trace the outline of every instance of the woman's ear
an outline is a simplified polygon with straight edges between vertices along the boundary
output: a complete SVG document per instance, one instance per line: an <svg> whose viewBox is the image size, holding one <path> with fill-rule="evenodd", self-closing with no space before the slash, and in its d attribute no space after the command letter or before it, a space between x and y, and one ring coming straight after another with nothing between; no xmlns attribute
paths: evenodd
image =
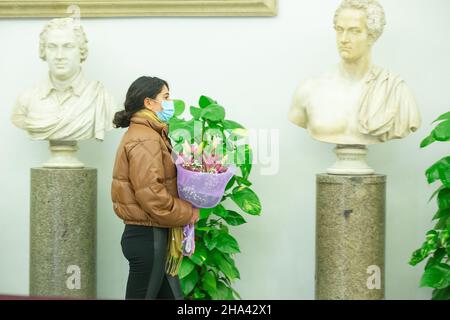
<svg viewBox="0 0 450 320"><path fill-rule="evenodd" d="M151 99L147 98L145 98L144 101L144 107L148 109L152 110L152 103Z"/></svg>

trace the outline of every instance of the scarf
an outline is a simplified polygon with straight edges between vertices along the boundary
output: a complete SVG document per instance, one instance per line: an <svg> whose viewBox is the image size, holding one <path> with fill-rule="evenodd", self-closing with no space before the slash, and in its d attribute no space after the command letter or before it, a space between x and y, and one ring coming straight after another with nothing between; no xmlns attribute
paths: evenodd
<svg viewBox="0 0 450 320"><path fill-rule="evenodd" d="M178 275L178 272L182 262L183 256L183 227L176 227L172 228L169 228L168 242L166 264L166 271L169 275L174 276ZM155 113L147 109L143 109L135 113L136 116L147 119L158 124L163 125L163 128L167 128L167 124L160 120Z"/></svg>

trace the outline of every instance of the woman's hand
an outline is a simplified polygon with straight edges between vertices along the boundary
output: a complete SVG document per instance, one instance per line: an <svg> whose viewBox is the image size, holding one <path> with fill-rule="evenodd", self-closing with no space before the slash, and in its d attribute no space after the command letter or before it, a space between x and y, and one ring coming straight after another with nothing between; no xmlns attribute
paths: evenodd
<svg viewBox="0 0 450 320"><path fill-rule="evenodd" d="M196 223L199 219L199 208L195 208L194 206L193 211L193 215L190 221L190 225L191 223L192 225Z"/></svg>

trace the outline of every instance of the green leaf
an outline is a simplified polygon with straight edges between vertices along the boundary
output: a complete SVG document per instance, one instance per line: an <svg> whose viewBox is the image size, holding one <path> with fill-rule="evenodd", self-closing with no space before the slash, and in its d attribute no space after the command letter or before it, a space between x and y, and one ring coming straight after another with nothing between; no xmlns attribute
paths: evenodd
<svg viewBox="0 0 450 320"><path fill-rule="evenodd" d="M426 234L427 243L432 243L436 242L436 240L438 237L438 232L434 231L436 230L431 230L426 233Z"/></svg>
<svg viewBox="0 0 450 320"><path fill-rule="evenodd" d="M441 263L442 260L446 254L446 253L445 249L441 248L439 248L434 252L433 256L429 259L428 260L426 265L425 268L426 269L433 265L435 265Z"/></svg>
<svg viewBox="0 0 450 320"><path fill-rule="evenodd" d="M193 120L192 133L192 138L193 136L192 143L196 142L198 144L202 143L203 136L203 123L205 123L201 120Z"/></svg>
<svg viewBox="0 0 450 320"><path fill-rule="evenodd" d="M426 147L436 141L431 133L429 136L428 136L424 139L422 141L420 145L421 149L422 148Z"/></svg>
<svg viewBox="0 0 450 320"><path fill-rule="evenodd" d="M426 258L435 250L436 250L438 241L438 234L439 233L434 230L432 230L426 233L426 241L423 243L421 248L413 252L412 256L409 262L409 264L413 266L416 265L422 261Z"/></svg>
<svg viewBox="0 0 450 320"><path fill-rule="evenodd" d="M202 109L201 113L201 117L212 121L220 121L224 120L225 116L225 111L223 107L219 105L215 104L212 104Z"/></svg>
<svg viewBox="0 0 450 320"><path fill-rule="evenodd" d="M421 279L420 286L423 287L429 287L437 289L443 289L449 285L450 273L450 266L445 264L441 263L440 264L432 265L426 269Z"/></svg>
<svg viewBox="0 0 450 320"><path fill-rule="evenodd" d="M178 144L184 142L184 140L190 141L194 134L194 120L192 119L188 121L176 118L172 118L169 122L169 137Z"/></svg>
<svg viewBox="0 0 450 320"><path fill-rule="evenodd" d="M233 294L234 290L232 289L230 281L226 278L220 278L217 283L218 283L218 287L223 285L225 287L220 289L223 291L219 294L221 295L223 300L233 300L235 299Z"/></svg>
<svg viewBox="0 0 450 320"><path fill-rule="evenodd" d="M190 113L195 120L199 120L201 116L202 110L199 108L198 108L191 106L190 109Z"/></svg>
<svg viewBox="0 0 450 320"><path fill-rule="evenodd" d="M450 120L450 111L446 113L445 113L440 116L435 120L434 119L433 123L444 120Z"/></svg>
<svg viewBox="0 0 450 320"><path fill-rule="evenodd" d="M434 289L432 293L432 300L450 300L450 286L445 287L447 288L439 289Z"/></svg>
<svg viewBox="0 0 450 320"><path fill-rule="evenodd" d="M196 227L196 229L195 230L200 232L203 231L208 231L208 232L212 230L216 230L215 229L214 227L210 227L206 226L204 227Z"/></svg>
<svg viewBox="0 0 450 320"><path fill-rule="evenodd" d="M432 220L437 220L442 218L446 218L450 217L450 208L445 208L447 209L439 209L437 213L435 215Z"/></svg>
<svg viewBox="0 0 450 320"><path fill-rule="evenodd" d="M252 168L252 152L250 146L247 144L243 145L241 145L236 148L236 165L241 169L242 175L244 179L248 179L249 176Z"/></svg>
<svg viewBox="0 0 450 320"><path fill-rule="evenodd" d="M438 192L438 203L439 209L445 209L450 207L450 188L444 188Z"/></svg>
<svg viewBox="0 0 450 320"><path fill-rule="evenodd" d="M236 266L234 259L230 256L232 256L232 254L222 253L223 258L229 263L233 266Z"/></svg>
<svg viewBox="0 0 450 320"><path fill-rule="evenodd" d="M227 133L229 133L228 140L232 141L235 144L241 144L237 142L244 141L246 140L244 139L248 136L249 132L247 129L235 128L237 129L230 130L226 130Z"/></svg>
<svg viewBox="0 0 450 320"><path fill-rule="evenodd" d="M178 128L171 131L170 131L169 135L170 139L172 139L174 143L179 144L181 147L179 150L183 150L182 149L182 143L185 141L190 141L192 134L191 134L189 129L185 128Z"/></svg>
<svg viewBox="0 0 450 320"><path fill-rule="evenodd" d="M432 183L439 179L446 187L450 188L450 157L445 157L433 164L431 167L426 170L426 174L428 182L428 183Z"/></svg>
<svg viewBox="0 0 450 320"><path fill-rule="evenodd" d="M437 166L440 164L436 163L435 164L427 169L425 173L427 178L428 183L430 184L434 182L439 179L439 172Z"/></svg>
<svg viewBox="0 0 450 320"><path fill-rule="evenodd" d="M220 232L222 232L229 233L229 229L227 225L220 223Z"/></svg>
<svg viewBox="0 0 450 320"><path fill-rule="evenodd" d="M435 190L431 196L428 201L429 202L443 189L446 187L442 185L443 186L441 186L436 190Z"/></svg>
<svg viewBox="0 0 450 320"><path fill-rule="evenodd" d="M180 280L182 289L185 296L187 296L195 287L199 279L198 272L194 269L190 274Z"/></svg>
<svg viewBox="0 0 450 320"><path fill-rule="evenodd" d="M238 213L234 211L228 210L228 214L226 218L223 219L230 225L233 226L238 226L243 224L246 223L245 219Z"/></svg>
<svg viewBox="0 0 450 320"><path fill-rule="evenodd" d="M230 286L225 283L223 278L222 278L217 282L217 286L218 298L219 296L221 300L234 300L233 291L233 290Z"/></svg>
<svg viewBox="0 0 450 320"><path fill-rule="evenodd" d="M236 180L235 181L235 176L233 176L228 183L225 189L225 190L229 190L234 184Z"/></svg>
<svg viewBox="0 0 450 320"><path fill-rule="evenodd" d="M214 296L217 289L216 283L216 279L213 273L208 271L203 275L202 280L202 286L205 291L212 297Z"/></svg>
<svg viewBox="0 0 450 320"><path fill-rule="evenodd" d="M421 248L414 251L410 259L409 264L412 266L414 266L418 264L424 260L429 254L429 251L427 251Z"/></svg>
<svg viewBox="0 0 450 320"><path fill-rule="evenodd" d="M198 265L200 266L204 263L208 256L208 251L204 244L200 242L196 242L196 246L194 254L189 258L193 262Z"/></svg>
<svg viewBox="0 0 450 320"><path fill-rule="evenodd" d="M447 121L442 122L438 125L435 128L432 132L433 138L438 141L449 141L450 139L450 121L447 120Z"/></svg>
<svg viewBox="0 0 450 320"><path fill-rule="evenodd" d="M206 219L213 213L213 209L211 208L200 208L200 219L198 220Z"/></svg>
<svg viewBox="0 0 450 320"><path fill-rule="evenodd" d="M182 128L187 125L186 124L187 121L180 119L176 117L172 117L169 121L168 123L169 127L169 131L171 131L175 130L179 128Z"/></svg>
<svg viewBox="0 0 450 320"><path fill-rule="evenodd" d="M217 243L217 239L216 236L218 233L217 229L214 228L214 230L212 230L207 234L204 237L204 242L207 249L211 251L212 250L216 247Z"/></svg>
<svg viewBox="0 0 450 320"><path fill-rule="evenodd" d="M421 248L414 251L409 262L410 265L414 266L418 264L427 258L430 254L432 250L430 247L425 244Z"/></svg>
<svg viewBox="0 0 450 320"><path fill-rule="evenodd" d="M234 297L233 292L231 288L232 287L227 287L227 291L226 298L224 299L229 300L234 300Z"/></svg>
<svg viewBox="0 0 450 320"><path fill-rule="evenodd" d="M219 277L220 281L224 282L224 284L225 284L229 287L231 287L231 281L226 277L220 277L220 279Z"/></svg>
<svg viewBox="0 0 450 320"><path fill-rule="evenodd" d="M206 122L208 126L208 128L209 128L222 131L223 130L222 123L221 121L216 121L206 120Z"/></svg>
<svg viewBox="0 0 450 320"><path fill-rule="evenodd" d="M230 253L228 254L239 253L240 251L239 246L235 238L230 235L227 233L221 233L216 236L217 245L216 243L216 248L220 251L224 253Z"/></svg>
<svg viewBox="0 0 450 320"><path fill-rule="evenodd" d="M260 215L261 211L261 206L260 201L258 197L251 189L247 187L242 186L240 187L236 187L233 189L231 197L234 202L245 212L252 215Z"/></svg>
<svg viewBox="0 0 450 320"><path fill-rule="evenodd" d="M225 218L227 217L228 213L226 209L220 204L216 206L213 210L214 214L215 214L220 217Z"/></svg>
<svg viewBox="0 0 450 320"><path fill-rule="evenodd" d="M212 104L216 104L217 102L213 99L207 96L202 95L199 100L199 105L201 109L205 108L210 105Z"/></svg>
<svg viewBox="0 0 450 320"><path fill-rule="evenodd" d="M196 226L195 224L196 229L200 227L206 227L208 224L208 220L206 219L199 219L199 220L196 224Z"/></svg>
<svg viewBox="0 0 450 320"><path fill-rule="evenodd" d="M174 116L178 116L182 114L183 113L185 109L185 105L184 101L180 100L174 100L174 110L175 108Z"/></svg>
<svg viewBox="0 0 450 320"><path fill-rule="evenodd" d="M231 280L237 279L241 278L239 272L235 266L230 263L226 260L221 252L216 249L215 248L212 252L211 250L211 255L213 262L217 265L220 270L227 278Z"/></svg>
<svg viewBox="0 0 450 320"><path fill-rule="evenodd" d="M440 232L439 236L440 244L440 245L445 247L448 242L450 235L450 219L447 219L447 229ZM445 252L446 251L442 248L439 249L441 249Z"/></svg>
<svg viewBox="0 0 450 320"><path fill-rule="evenodd" d="M229 295L229 291L228 287L222 282L220 280L217 284L217 299L220 300L226 300Z"/></svg>
<svg viewBox="0 0 450 320"><path fill-rule="evenodd" d="M185 277L191 273L194 269L195 268L195 264L189 259L183 259L178 274L180 279L184 278Z"/></svg>
<svg viewBox="0 0 450 320"><path fill-rule="evenodd" d="M229 130L238 129L236 128L245 129L244 126L243 126L237 122L229 120L224 120L223 123L223 128Z"/></svg>
<svg viewBox="0 0 450 320"><path fill-rule="evenodd" d="M446 229L448 225L450 222L450 218L446 217L442 217L444 218L439 219L438 223L435 225L434 229L437 230L442 230Z"/></svg>
<svg viewBox="0 0 450 320"><path fill-rule="evenodd" d="M212 142L214 138L219 139L219 141L223 140L223 136L222 129L217 125L209 125L205 130L204 136L204 140L207 141L210 146L212 145ZM220 142L216 150L218 150L221 148L221 144Z"/></svg>
<svg viewBox="0 0 450 320"><path fill-rule="evenodd" d="M251 186L252 184L251 182L244 178L239 176L235 176L236 180L239 185Z"/></svg>
<svg viewBox="0 0 450 320"><path fill-rule="evenodd" d="M202 300L206 298L206 294L198 287L197 286L194 290L193 298L196 300Z"/></svg>
<svg viewBox="0 0 450 320"><path fill-rule="evenodd" d="M179 129L184 129L186 126L187 121L174 117L173 117L169 120L168 124L169 132L169 136Z"/></svg>

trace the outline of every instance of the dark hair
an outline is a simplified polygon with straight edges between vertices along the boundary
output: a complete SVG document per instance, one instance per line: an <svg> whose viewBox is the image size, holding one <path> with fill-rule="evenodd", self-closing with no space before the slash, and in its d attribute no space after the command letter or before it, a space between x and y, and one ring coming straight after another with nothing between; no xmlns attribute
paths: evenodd
<svg viewBox="0 0 450 320"><path fill-rule="evenodd" d="M162 90L165 85L169 89L168 83L164 80L154 77L142 76L137 79L132 83L127 92L126 97L124 104L125 110L120 111L115 113L113 123L116 128L127 128L130 124L130 120L133 114L138 111L144 109L144 101L146 97L154 99Z"/></svg>

